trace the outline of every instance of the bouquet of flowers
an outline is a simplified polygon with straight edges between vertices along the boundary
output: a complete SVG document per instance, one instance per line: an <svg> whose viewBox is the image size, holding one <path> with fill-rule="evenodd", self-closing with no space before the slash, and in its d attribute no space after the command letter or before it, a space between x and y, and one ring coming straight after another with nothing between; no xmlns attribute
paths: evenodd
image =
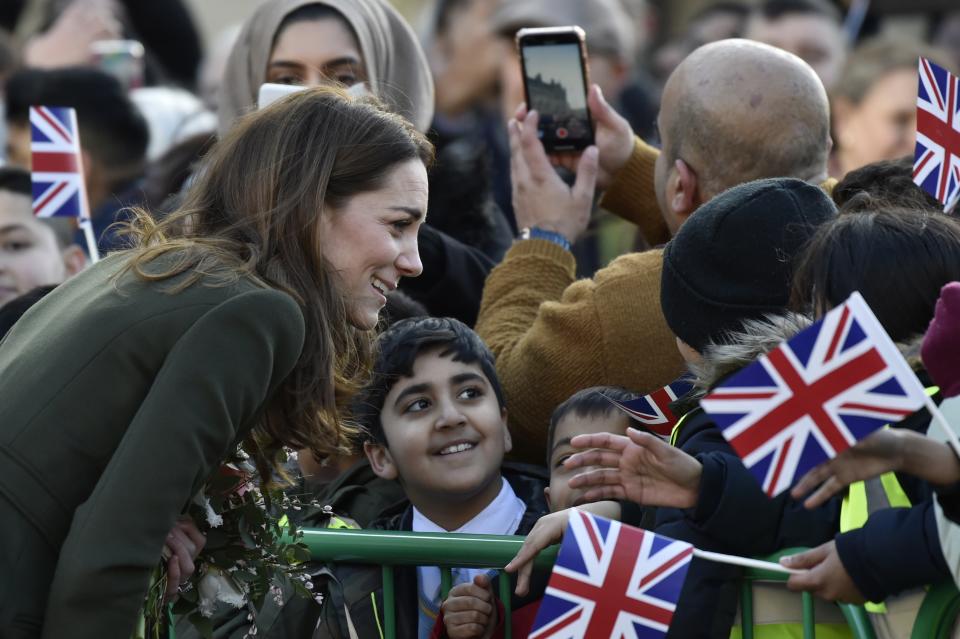
<svg viewBox="0 0 960 639"><path fill-rule="evenodd" d="M211 618L219 602L248 609L252 635L256 633L256 618L269 598L279 605L283 604L284 593L313 598L312 585L302 564L309 559L309 551L302 542L302 534L285 515L285 511L303 507L298 498L286 496L281 489L252 481L255 471L246 454L239 450L233 459L220 467L190 503L187 513L206 536L206 545L195 561L196 571L180 589L180 595L172 607L163 601L166 588L166 571L164 565L159 566L145 603L141 637L155 639L166 636L171 614L187 616L204 638L211 636L213 629Z"/></svg>

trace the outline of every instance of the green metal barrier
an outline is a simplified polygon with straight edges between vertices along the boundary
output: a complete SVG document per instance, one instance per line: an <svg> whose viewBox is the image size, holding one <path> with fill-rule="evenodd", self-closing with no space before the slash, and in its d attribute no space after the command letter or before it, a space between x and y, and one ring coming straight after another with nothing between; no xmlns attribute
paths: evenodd
<svg viewBox="0 0 960 639"><path fill-rule="evenodd" d="M960 612L960 592L953 583L944 583L930 588L923 600L912 631L911 639L948 639L951 635L955 623Z"/></svg>
<svg viewBox="0 0 960 639"><path fill-rule="evenodd" d="M441 596L446 597L452 583L451 568L502 568L517 554L525 538L520 536L475 535L451 533L443 534L341 529L303 529L304 540L315 561L383 565L384 634L387 639L394 639L396 635L394 578L394 566L438 566L441 570ZM499 579L499 596L505 612L504 627L506 639L511 639L511 583L509 579ZM540 553L534 563L535 569L550 570L554 564L559 547L553 546Z"/></svg>
<svg viewBox="0 0 960 639"><path fill-rule="evenodd" d="M774 581L785 582L789 575L784 573L755 569L745 569L741 588L741 630L743 639L754 639L753 618L753 595L751 586L754 581ZM877 639L864 607L859 606L837 603L855 639ZM801 595L802 607L802 630L804 639L815 639L815 619L813 597L810 593L804 592ZM782 550L764 559L773 562L778 562L781 557L802 552L806 548L791 548Z"/></svg>
<svg viewBox="0 0 960 639"><path fill-rule="evenodd" d="M315 561L381 565L383 572L384 632L386 639L394 639L396 635L394 577L394 566L438 566L441 570L441 591L444 598L451 588L451 568L502 568L517 554L525 538L520 536L473 535L450 533L444 534L342 529L303 529L304 539ZM754 581L786 581L787 574L747 568L744 577L741 597L742 639L753 639L753 604L750 584ZM838 604L856 639L876 639L863 607L844 604ZM813 598L809 593L801 593L803 604L803 639L815 639ZM510 579L500 579L498 595L505 610L504 630L506 639L511 639ZM555 562L559 546L552 546L541 552L534 562L535 570L550 570ZM783 550L765 559L776 562L782 556L796 553L805 549L796 548ZM954 617L960 608L960 595L954 588L954 598L950 600ZM942 637L934 634L918 635L915 629L912 639ZM931 602L929 610L933 611L937 602L943 604L949 600L944 597ZM943 612L944 604L935 609Z"/></svg>
<svg viewBox="0 0 960 639"><path fill-rule="evenodd" d="M756 581L774 581L785 582L790 576L784 573L755 569L745 569L741 589L741 605L742 635L743 639L754 639L754 629L752 624L753 614L753 601L751 584ZM863 607L837 603L855 639L875 639L875 635L871 624ZM801 595L802 605L802 630L804 639L815 639L815 619L813 597L810 593L804 591ZM807 548L791 548L781 550L763 560L778 562L781 557L804 551Z"/></svg>

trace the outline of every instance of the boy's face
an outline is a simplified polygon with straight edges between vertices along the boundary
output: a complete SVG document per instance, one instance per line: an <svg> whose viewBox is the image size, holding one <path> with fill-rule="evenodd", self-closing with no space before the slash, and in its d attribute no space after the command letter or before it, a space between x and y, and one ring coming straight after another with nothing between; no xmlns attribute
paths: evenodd
<svg viewBox="0 0 960 639"><path fill-rule="evenodd" d="M576 474L595 469L590 466L567 470L562 463L573 454L583 450L573 448L570 444L570 440L577 435L602 433L607 432L622 435L631 423L630 418L620 410L613 409L607 415L579 416L573 411L566 414L555 426L553 449L550 454L550 482L545 492L551 513L585 503L582 499L585 490L569 488L568 482Z"/></svg>
<svg viewBox="0 0 960 639"><path fill-rule="evenodd" d="M468 364L454 361L451 356L440 356L441 348L423 351L414 362L412 377L404 377L397 381L386 396L381 413L381 422L388 445L367 444L366 451L374 471L380 476L390 479L399 478L411 502L419 508L439 501L458 502L488 495L491 502L500 489L500 467L504 456L512 446L506 423L506 411L501 409L493 389L478 363Z"/></svg>
<svg viewBox="0 0 960 639"><path fill-rule="evenodd" d="M9 191L0 191L0 306L38 286L58 284L64 281L68 275L67 265L53 229L34 217L32 213L30 197Z"/></svg>

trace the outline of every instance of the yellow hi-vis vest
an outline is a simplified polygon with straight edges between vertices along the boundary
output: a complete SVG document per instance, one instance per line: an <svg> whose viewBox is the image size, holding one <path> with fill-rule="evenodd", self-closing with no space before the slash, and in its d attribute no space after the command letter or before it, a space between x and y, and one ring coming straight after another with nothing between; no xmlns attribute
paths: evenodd
<svg viewBox="0 0 960 639"><path fill-rule="evenodd" d="M888 472L879 477L851 484L842 502L840 518L840 532L843 533L863 527L870 516L877 511L888 508L910 508L912 504L893 472ZM882 614L888 612L884 603L866 602L865 608L869 613ZM925 389L928 396L932 396L939 392L939 387L933 386Z"/></svg>
<svg viewBox="0 0 960 639"><path fill-rule="evenodd" d="M753 628L753 639L802 639L802 604L799 594L788 592L784 583L774 582L756 582L751 585L754 615L750 622ZM852 639L852 633L848 627L838 607L825 601L815 599L815 636L819 639ZM676 446L684 421L695 411L690 411L679 420L671 432L670 444ZM742 621L739 610L729 639L742 639Z"/></svg>

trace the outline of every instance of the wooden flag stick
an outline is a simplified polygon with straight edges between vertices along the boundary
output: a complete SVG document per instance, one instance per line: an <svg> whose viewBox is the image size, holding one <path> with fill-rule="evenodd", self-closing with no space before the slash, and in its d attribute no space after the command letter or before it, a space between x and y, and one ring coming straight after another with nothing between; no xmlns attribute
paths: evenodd
<svg viewBox="0 0 960 639"><path fill-rule="evenodd" d="M100 258L96 239L93 231L92 222L89 217L78 219L78 224L83 230L87 245L89 255L92 263L97 263Z"/></svg>
<svg viewBox="0 0 960 639"><path fill-rule="evenodd" d="M950 444L956 454L960 457L960 440L954 430L950 425L943 414L929 396L924 393L925 403L926 407L931 414L934 420L942 429L945 433Z"/></svg>
<svg viewBox="0 0 960 639"><path fill-rule="evenodd" d="M710 561L775 572L789 574L799 574L806 571L788 568L777 563L732 555L701 550L694 547L693 555L700 558Z"/></svg>

